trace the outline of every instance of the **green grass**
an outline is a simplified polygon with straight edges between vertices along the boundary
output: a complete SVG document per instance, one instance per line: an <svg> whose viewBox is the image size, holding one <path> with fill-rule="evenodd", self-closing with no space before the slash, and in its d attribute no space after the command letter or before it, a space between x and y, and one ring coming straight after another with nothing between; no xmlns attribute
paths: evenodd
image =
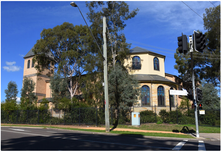
<svg viewBox="0 0 221 151"><path fill-rule="evenodd" d="M137 132L121 131L112 131L109 133L124 135L132 135L147 136L151 136L164 137L168 137L185 138L195 138L189 135L174 134L160 133L151 133ZM31 127L42 127L43 129L48 128L54 128L59 129L72 130L81 131L94 132L98 132L105 133L105 130L96 130L86 129L70 128L63 128L55 126L46 126L30 125L23 125L9 124L11 125L7 124L7 125L2 124L2 126L14 126Z"/></svg>
<svg viewBox="0 0 221 151"><path fill-rule="evenodd" d="M173 130L177 130L181 131L185 125L186 126L191 130L191 129L196 130L196 126L194 125L185 124L187 125L168 124L160 124L150 123L148 124L142 124L138 127L133 126L129 125L118 125L117 128L122 128L139 129L146 130L163 131L168 131L172 132ZM202 133L220 133L220 127L204 126L199 126L199 132ZM102 127L104 127L103 125Z"/></svg>

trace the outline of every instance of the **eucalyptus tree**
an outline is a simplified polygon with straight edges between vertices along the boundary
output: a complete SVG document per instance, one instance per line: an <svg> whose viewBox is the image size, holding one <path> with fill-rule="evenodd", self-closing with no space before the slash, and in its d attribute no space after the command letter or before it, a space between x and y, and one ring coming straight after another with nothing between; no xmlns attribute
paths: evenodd
<svg viewBox="0 0 221 151"><path fill-rule="evenodd" d="M65 79L68 83L66 86L70 94L71 99L73 98L77 91L79 87L79 83L81 76L85 71L88 66L87 64L87 60L90 55L90 49L88 45L88 42L91 37L86 26L78 25L74 26L74 25L70 23L64 22L64 23L53 28L45 29L41 32L41 37L34 46L33 51L35 54L35 61L37 61L36 69L40 72L45 68L51 65L51 71L55 72Z"/></svg>
<svg viewBox="0 0 221 151"><path fill-rule="evenodd" d="M108 41L107 39L108 60L111 61L114 67L117 59L123 63L128 54L130 46L130 44L126 43L126 39L124 34L122 32L126 26L125 21L132 18L136 16L138 12L138 8L130 12L128 4L122 1L95 1L91 2L86 2L86 5L89 9L89 13L87 13L89 21L92 23L91 26L93 33L97 39L100 44L101 45L102 45L103 33L103 16L107 17L106 18L107 28L107 33Z"/></svg>
<svg viewBox="0 0 221 151"><path fill-rule="evenodd" d="M124 60L129 57L129 52L130 44L127 44L125 34L124 36L123 31L126 26L125 21L132 18L136 16L138 9L130 11L127 3L119 1L92 1L90 2L86 2L86 5L89 9L89 13L87 13L87 17L91 23L90 27L99 45L102 46L103 42L103 19L104 15L106 18L107 30L107 34L104 36L107 36L107 52L108 70L109 70L108 74L114 73L115 67L117 61L121 62L122 66L124 64ZM95 55L94 56L91 61L92 63L91 69L89 73L92 73L85 76L85 81L90 80L94 82L86 84L84 90L88 90L85 94L90 101L90 94L94 94L94 99L103 101L95 101L104 106L103 93L103 89L102 85L103 81L103 60L102 56L99 52L97 46L93 40L91 40L90 45L93 51L90 52ZM113 83L117 84L117 81L109 81L109 85L113 84ZM110 80L117 80L117 77L113 78ZM115 104L120 106L120 103ZM117 102L121 102L119 99ZM96 85L96 88L93 86ZM114 70L111 69L114 68ZM112 91L117 92L118 91Z"/></svg>

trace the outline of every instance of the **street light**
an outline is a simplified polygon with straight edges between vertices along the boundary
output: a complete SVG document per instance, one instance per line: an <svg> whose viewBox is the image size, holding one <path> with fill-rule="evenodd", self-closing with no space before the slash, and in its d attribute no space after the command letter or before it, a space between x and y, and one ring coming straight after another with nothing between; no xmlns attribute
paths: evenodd
<svg viewBox="0 0 221 151"><path fill-rule="evenodd" d="M105 100L105 122L106 132L109 132L110 131L109 118L109 104L108 91L108 87L107 70L107 53L106 36L106 17L103 17L103 43L104 41L103 48L103 53L102 57L103 57L104 75L104 84ZM98 44L89 27L82 13L76 3L72 2L69 4L74 7L78 7L79 10L89 30L93 38L96 43L98 48L99 48L101 55L102 53Z"/></svg>
<svg viewBox="0 0 221 151"><path fill-rule="evenodd" d="M102 54L101 49L100 48L96 40L89 27L80 9L76 3L75 2L71 2L70 5L74 7L77 7L79 10L88 28L94 40L95 41L98 48L101 54ZM103 54L102 56L105 61L105 57L104 59Z"/></svg>

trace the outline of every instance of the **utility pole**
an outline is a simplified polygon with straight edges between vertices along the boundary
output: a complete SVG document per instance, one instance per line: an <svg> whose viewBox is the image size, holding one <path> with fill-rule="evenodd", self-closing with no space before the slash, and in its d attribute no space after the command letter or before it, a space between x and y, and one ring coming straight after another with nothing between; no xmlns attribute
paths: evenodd
<svg viewBox="0 0 221 151"><path fill-rule="evenodd" d="M103 42L104 40L103 49L103 55L104 59L103 63L104 69L104 84L105 100L105 122L106 132L109 132L110 131L109 118L109 105L108 90L108 85L107 70L107 51L106 36L106 17L103 17Z"/></svg>
<svg viewBox="0 0 221 151"><path fill-rule="evenodd" d="M189 39L190 50L191 56L191 64L192 78L193 95L193 99L194 103L193 101L195 108L195 117L196 131L196 137L199 137L198 121L197 108L196 98L195 91L195 82L194 77L193 62L193 38L190 34Z"/></svg>

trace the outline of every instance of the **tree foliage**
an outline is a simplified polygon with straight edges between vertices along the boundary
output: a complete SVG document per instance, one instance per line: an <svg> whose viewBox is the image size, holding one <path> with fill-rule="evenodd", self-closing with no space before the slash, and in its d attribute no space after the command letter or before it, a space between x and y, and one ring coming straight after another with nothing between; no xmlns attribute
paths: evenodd
<svg viewBox="0 0 221 151"><path fill-rule="evenodd" d="M5 89L6 99L7 101L16 100L17 98L18 90L17 89L17 85L14 81L10 81L8 84L8 86L6 90Z"/></svg>
<svg viewBox="0 0 221 151"><path fill-rule="evenodd" d="M61 76L60 74L54 73L54 75L50 77L50 87L52 91L52 95L53 103L55 104L55 108L58 108L59 101L63 98L70 98L70 93L68 91L68 83L67 79Z"/></svg>
<svg viewBox="0 0 221 151"><path fill-rule="evenodd" d="M100 46L103 45L103 16L106 16L107 31L105 36L107 37L107 56L109 75L113 71L112 75L115 73L112 67L116 68L115 67L116 61L119 60L123 64L125 59L129 56L129 52L130 44L126 43L126 39L124 34L122 32L126 26L125 21L132 18L136 16L138 9L131 11L130 12L129 7L126 2L114 1L109 1L105 2L101 1L94 1L92 2L86 2L86 5L89 9L88 18L91 23L91 29L94 36ZM92 49L91 53L93 53L95 57L91 58L92 65L88 75L84 79L85 86L82 90L85 92L84 95L85 99L91 102L96 102L100 106L104 106L104 98L103 100L104 89L102 85L103 81L103 60L102 55L99 51L95 42L92 40L89 42ZM109 86L115 82L109 80ZM87 82L91 80L93 82ZM91 98L91 93L93 95ZM124 73L127 74L129 73ZM120 106L120 101L119 104Z"/></svg>
<svg viewBox="0 0 221 151"><path fill-rule="evenodd" d="M135 80L133 76L128 74L126 70L125 70L118 64L117 63L115 69L113 69L113 67L108 76L109 84L109 101L111 106L119 107L127 109L129 107L133 106L137 101L139 94L140 91L139 86L137 80Z"/></svg>
<svg viewBox="0 0 221 151"><path fill-rule="evenodd" d="M202 96L203 94L202 101L199 103L202 103L203 109L212 109L212 110L216 109L220 109L220 97L218 97L218 90L216 89L215 88L213 84L212 83L208 83L202 82L202 86L201 84L200 88L202 91Z"/></svg>
<svg viewBox="0 0 221 151"><path fill-rule="evenodd" d="M90 36L88 32L88 28L86 26L78 25L74 26L74 25L70 23L64 22L64 23L53 28L45 29L41 32L41 39L37 40L37 42L34 47L33 51L35 54L35 59L38 63L36 69L40 72L46 67L50 64L54 65L50 68L54 69L52 71L57 73L68 79L69 85L67 88L70 94L71 98L74 96L79 86L79 81L86 68L88 68L89 65L86 60L91 55L89 50L88 43ZM73 81L72 76L79 77Z"/></svg>
<svg viewBox="0 0 221 151"><path fill-rule="evenodd" d="M220 6L218 6L214 8L210 8L206 9L206 14L204 14L204 28L208 31L205 33L207 41L206 46L208 47L201 53L197 52L193 52L194 71L196 79L196 81L206 80L206 82L210 82L214 84L216 86L220 84L220 58L219 60L220 52ZM177 51L174 55L175 60L176 58L176 64L173 68L177 69L180 74L180 78L184 81L191 81L187 78L191 77L191 66L190 53L189 53L185 55L181 54Z"/></svg>
<svg viewBox="0 0 221 151"><path fill-rule="evenodd" d="M126 43L126 39L124 34L120 32L126 27L125 21L132 18L136 16L138 9L134 10L130 12L129 9L129 5L127 5L127 3L120 1L107 1L106 4L102 1L94 1L92 2L86 2L86 5L89 9L89 13L87 13L89 21L92 23L91 27L94 34L100 45L102 44L103 34L103 16L107 17L106 18L107 28L107 35L105 35L109 37L107 39L108 60L112 62L111 63L114 67L117 59L123 63L128 54L130 45Z"/></svg>
<svg viewBox="0 0 221 151"><path fill-rule="evenodd" d="M34 92L35 88L35 83L32 79L25 77L24 76L23 83L23 88L21 90L21 108L25 110L28 109L32 109L36 106L37 102L37 98L38 99Z"/></svg>

